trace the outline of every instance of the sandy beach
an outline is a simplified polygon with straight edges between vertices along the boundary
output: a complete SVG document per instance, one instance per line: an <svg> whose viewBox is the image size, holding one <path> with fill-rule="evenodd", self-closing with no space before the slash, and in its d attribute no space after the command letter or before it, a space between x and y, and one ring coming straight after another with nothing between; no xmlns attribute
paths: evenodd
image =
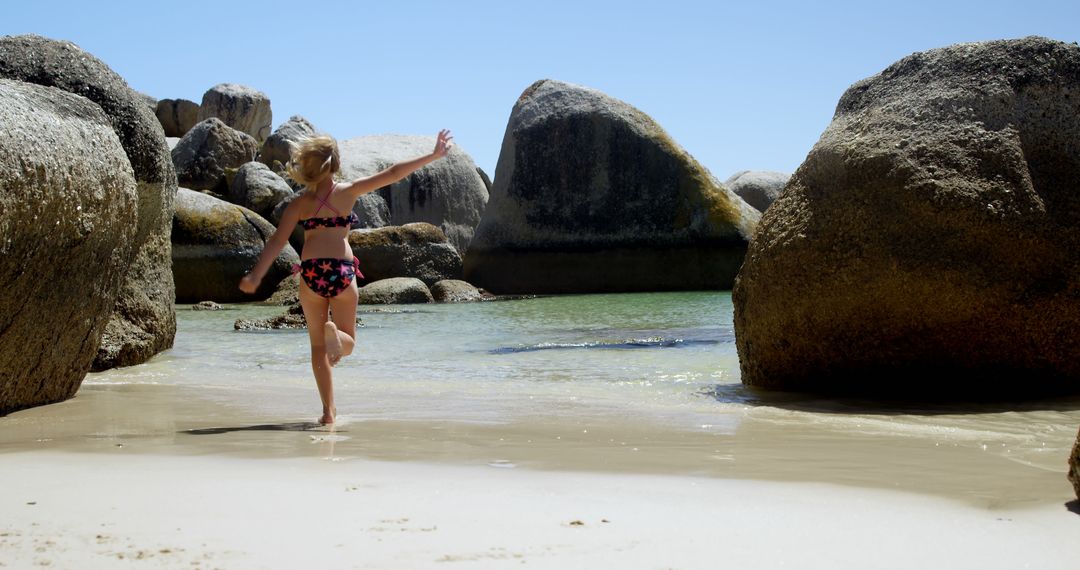
<svg viewBox="0 0 1080 570"><path fill-rule="evenodd" d="M612 446L581 439L572 445L499 447L500 440L555 438L541 424L508 426L348 420L332 430L294 421L247 415L218 401L230 397L162 386L90 386L72 401L9 415L0 438L0 510L0 563L5 567L281 568L315 564L336 568L517 567L562 568L914 568L1070 568L1080 554L1080 515L1061 472L1037 479L1005 471L970 484L987 488L982 499L925 481L920 492L890 490L888 479L872 473L853 484L838 484L809 465L803 476L754 477L755 469L701 469L701 444L688 434L675 441L657 427L654 440L642 442L644 431L623 433L638 444L637 461L619 457ZM765 450L776 444L764 433L750 433ZM722 463L753 463L755 455L742 453ZM763 470L777 473L762 453ZM667 450L641 451L649 443Z"/></svg>

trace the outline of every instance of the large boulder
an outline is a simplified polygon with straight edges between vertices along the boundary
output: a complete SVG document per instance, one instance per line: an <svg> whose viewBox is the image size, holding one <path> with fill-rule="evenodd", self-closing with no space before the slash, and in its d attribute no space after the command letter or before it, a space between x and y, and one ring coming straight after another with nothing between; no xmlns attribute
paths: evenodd
<svg viewBox="0 0 1080 570"><path fill-rule="evenodd" d="M199 104L185 99L162 99L156 103L155 114L162 126L166 137L182 137L194 127L199 122Z"/></svg>
<svg viewBox="0 0 1080 570"><path fill-rule="evenodd" d="M292 146L309 137L315 136L317 132L315 128L308 120L301 116L292 116L269 136L263 144L261 148L258 160L272 169L276 172L281 172L291 159Z"/></svg>
<svg viewBox="0 0 1080 570"><path fill-rule="evenodd" d="M229 186L229 190L226 198L229 202L243 206L255 212L265 219L270 219L273 215L276 206L294 194L293 190L282 178L261 162L252 161L245 164L238 169Z"/></svg>
<svg viewBox="0 0 1080 570"><path fill-rule="evenodd" d="M724 186L733 192L760 212L764 212L779 195L790 178L791 174L772 171L741 171L736 173L724 182Z"/></svg>
<svg viewBox="0 0 1080 570"><path fill-rule="evenodd" d="M413 304L434 302L428 287L422 281L416 278L400 277L376 281L360 288L358 298L359 304Z"/></svg>
<svg viewBox="0 0 1080 570"><path fill-rule="evenodd" d="M139 196L131 165L108 117L90 100L53 88L0 78L0 236L0 359L0 415L22 408L60 401L73 396L90 368L132 259Z"/></svg>
<svg viewBox="0 0 1080 570"><path fill-rule="evenodd" d="M272 112L269 98L262 92L243 85L224 83L213 87L204 94L199 109L199 121L204 121L210 118L218 118L231 127L247 134L261 142L270 137L272 125Z"/></svg>
<svg viewBox="0 0 1080 570"><path fill-rule="evenodd" d="M750 234L760 214L728 190L666 134L660 126L639 110L593 89L545 79L528 87L514 106L503 141L489 204L465 258L465 279L498 294L529 293L566 293L729 288L743 259Z"/></svg>
<svg viewBox="0 0 1080 570"><path fill-rule="evenodd" d="M735 329L744 384L784 390L858 392L897 397L1018 398L1045 392L1080 392L1080 221L1080 47L1032 36L1026 39L964 44L914 54L849 88L840 100L833 121L760 222L734 291Z"/></svg>
<svg viewBox="0 0 1080 570"><path fill-rule="evenodd" d="M258 151L258 144L255 139L244 133L230 127L217 118L210 118L199 123L188 132L171 151L172 160L175 165L178 182L183 187L195 190L211 190L223 195L229 191L225 173L229 169L237 169L244 164L253 161Z"/></svg>
<svg viewBox="0 0 1080 570"><path fill-rule="evenodd" d="M488 199L488 192L471 157L456 145L445 158L430 164L391 186L363 196L354 209L361 218L361 227L371 228L421 222L427 222L440 228L459 252L465 252L472 239L475 227L479 222ZM398 162L431 153L435 143L435 136L381 135L355 138L339 142L342 164L340 178L349 180L374 174Z"/></svg>
<svg viewBox="0 0 1080 570"><path fill-rule="evenodd" d="M360 261L365 283L394 277L411 277L419 279L429 286L440 280L460 278L462 269L461 257L440 229L428 223L413 223L402 226L393 226L376 229L353 230L349 233L348 240L354 254Z"/></svg>
<svg viewBox="0 0 1080 570"><path fill-rule="evenodd" d="M273 226L250 210L195 191L182 188L178 191L173 230L173 270L175 275L177 303L194 303L207 300L219 302L240 302L266 299L275 291L280 281L290 275L293 264L299 263L299 257L289 245L278 255L255 295L246 295L238 289L239 281L255 264L266 242L275 230Z"/></svg>
<svg viewBox="0 0 1080 570"><path fill-rule="evenodd" d="M106 329L94 365L95 370L137 364L172 346L176 328L172 274L170 266L171 253L170 234L176 188L176 176L162 130L145 97L131 89L123 79L97 58L71 43L32 36L0 37L0 77L55 87L85 97L98 105L109 119L125 151L136 179L138 194L138 212L127 221L137 228L132 243L132 262Z"/></svg>

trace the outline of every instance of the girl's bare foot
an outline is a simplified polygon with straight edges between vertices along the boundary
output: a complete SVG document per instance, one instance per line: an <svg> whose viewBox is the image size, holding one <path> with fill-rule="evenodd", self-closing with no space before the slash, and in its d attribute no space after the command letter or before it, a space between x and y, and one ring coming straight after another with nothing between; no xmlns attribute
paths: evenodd
<svg viewBox="0 0 1080 570"><path fill-rule="evenodd" d="M324 324L324 341L326 348L326 352L330 365L333 366L339 362L342 356L342 345L339 337L339 333L336 326L333 322L329 321Z"/></svg>
<svg viewBox="0 0 1080 570"><path fill-rule="evenodd" d="M330 409L324 408L322 416L317 422L322 425L326 425L333 424L336 418L336 408L334 407L328 408Z"/></svg>

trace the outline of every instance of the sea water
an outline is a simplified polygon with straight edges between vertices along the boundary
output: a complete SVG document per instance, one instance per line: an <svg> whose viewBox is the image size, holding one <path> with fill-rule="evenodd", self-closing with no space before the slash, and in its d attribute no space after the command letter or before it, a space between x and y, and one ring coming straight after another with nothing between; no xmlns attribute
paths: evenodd
<svg viewBox="0 0 1080 570"><path fill-rule="evenodd" d="M641 294L558 296L496 302L360 307L356 351L333 370L343 444L334 449L378 458L482 461L494 466L684 472L699 475L808 480L933 492L996 505L1071 498L1064 467L1080 421L1080 400L1070 399L1009 404L893 405L790 394L764 394L741 386L729 292L682 292ZM224 311L195 311L180 305L175 347L142 365L89 375L84 385L89 390L130 385L179 386L247 417L266 418L287 427L318 416L319 402L311 371L307 331L234 331L236 319L266 318L284 312L282 307L235 305ZM221 434L246 426L228 427L190 433Z"/></svg>

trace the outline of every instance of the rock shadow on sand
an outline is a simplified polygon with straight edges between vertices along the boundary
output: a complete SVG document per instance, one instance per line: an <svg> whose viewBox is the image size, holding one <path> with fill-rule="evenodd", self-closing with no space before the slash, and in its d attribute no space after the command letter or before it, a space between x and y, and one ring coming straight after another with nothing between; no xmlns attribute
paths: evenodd
<svg viewBox="0 0 1080 570"><path fill-rule="evenodd" d="M879 397L839 395L834 396L808 393L773 391L748 386L741 384L717 384L702 391L702 395L712 398L722 403L758 407L774 407L794 411L828 414L863 414L888 416L907 415L919 415L924 416L1049 411L1066 412L1080 410L1080 395L1010 400L1000 397L965 400L931 399L907 399Z"/></svg>

